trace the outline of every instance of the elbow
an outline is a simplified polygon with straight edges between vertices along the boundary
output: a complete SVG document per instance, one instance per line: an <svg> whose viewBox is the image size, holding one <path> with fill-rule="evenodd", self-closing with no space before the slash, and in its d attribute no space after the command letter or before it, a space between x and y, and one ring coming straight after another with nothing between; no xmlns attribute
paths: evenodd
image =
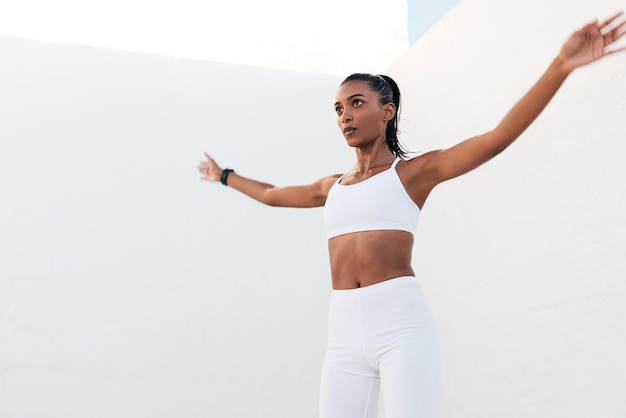
<svg viewBox="0 0 626 418"><path fill-rule="evenodd" d="M505 150L518 138L519 134L505 134L496 130L489 132L490 142L488 153L489 153L489 159L493 158L501 153Z"/></svg>
<svg viewBox="0 0 626 418"><path fill-rule="evenodd" d="M497 156L502 153L502 152L508 148L509 144L505 144L507 145L503 145L496 147L492 148L488 157L489 160Z"/></svg>
<svg viewBox="0 0 626 418"><path fill-rule="evenodd" d="M275 192L276 188L272 187L265 190L258 200L263 204L272 207L277 207L281 206L276 193Z"/></svg>

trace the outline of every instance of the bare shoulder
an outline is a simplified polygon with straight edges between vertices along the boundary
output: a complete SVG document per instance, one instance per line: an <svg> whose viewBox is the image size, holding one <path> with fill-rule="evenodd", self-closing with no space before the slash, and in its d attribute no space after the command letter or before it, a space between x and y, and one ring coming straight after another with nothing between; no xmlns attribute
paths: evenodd
<svg viewBox="0 0 626 418"><path fill-rule="evenodd" d="M419 155L407 160L400 161L397 166L397 170L403 182L410 182L417 179L424 181L431 177L434 177L436 169L436 162L441 153L442 150L433 150Z"/></svg>
<svg viewBox="0 0 626 418"><path fill-rule="evenodd" d="M324 177L320 179L313 184L315 184L319 187L325 198L331 188L335 183L343 174L333 174Z"/></svg>
<svg viewBox="0 0 626 418"><path fill-rule="evenodd" d="M326 183L330 183L331 187L336 180L343 176L343 174L333 174L324 177L319 180L321 182Z"/></svg>
<svg viewBox="0 0 626 418"><path fill-rule="evenodd" d="M333 174L321 178L307 185L301 186L295 186L284 188L282 189L292 190L300 194L308 200L306 207L311 207L324 206L329 192L332 187L340 176L342 174Z"/></svg>
<svg viewBox="0 0 626 418"><path fill-rule="evenodd" d="M324 206L329 190L340 175L330 175L319 179L311 183L300 185L277 187L272 186L267 189L262 199L257 199L271 206L302 208L308 208Z"/></svg>

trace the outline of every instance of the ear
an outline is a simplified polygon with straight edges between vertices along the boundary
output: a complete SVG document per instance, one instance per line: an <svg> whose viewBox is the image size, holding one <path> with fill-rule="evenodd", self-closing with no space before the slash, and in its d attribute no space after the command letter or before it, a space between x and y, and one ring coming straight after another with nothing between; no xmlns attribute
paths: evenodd
<svg viewBox="0 0 626 418"><path fill-rule="evenodd" d="M384 114L384 120L387 121L392 120L396 113L396 108L394 104L390 102L391 103L388 103L383 106Z"/></svg>

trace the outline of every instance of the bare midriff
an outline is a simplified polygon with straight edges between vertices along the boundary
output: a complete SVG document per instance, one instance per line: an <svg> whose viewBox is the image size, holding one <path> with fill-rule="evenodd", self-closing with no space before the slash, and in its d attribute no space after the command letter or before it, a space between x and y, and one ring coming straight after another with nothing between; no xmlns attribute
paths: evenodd
<svg viewBox="0 0 626 418"><path fill-rule="evenodd" d="M381 230L357 232L333 237L328 241L333 289L339 290L356 288L368 286L401 276L413 276L414 272L411 265L411 260L413 244L413 235L409 232L393 230Z"/></svg>

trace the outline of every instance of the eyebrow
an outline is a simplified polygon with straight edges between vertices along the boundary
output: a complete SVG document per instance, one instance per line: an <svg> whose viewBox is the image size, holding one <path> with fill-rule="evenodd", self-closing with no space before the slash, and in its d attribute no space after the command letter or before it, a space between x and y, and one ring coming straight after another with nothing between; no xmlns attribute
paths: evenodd
<svg viewBox="0 0 626 418"><path fill-rule="evenodd" d="M367 97L363 94L359 93L355 94L354 94L350 96L349 96L347 100L350 100L356 97ZM341 103L336 101L335 106Z"/></svg>

